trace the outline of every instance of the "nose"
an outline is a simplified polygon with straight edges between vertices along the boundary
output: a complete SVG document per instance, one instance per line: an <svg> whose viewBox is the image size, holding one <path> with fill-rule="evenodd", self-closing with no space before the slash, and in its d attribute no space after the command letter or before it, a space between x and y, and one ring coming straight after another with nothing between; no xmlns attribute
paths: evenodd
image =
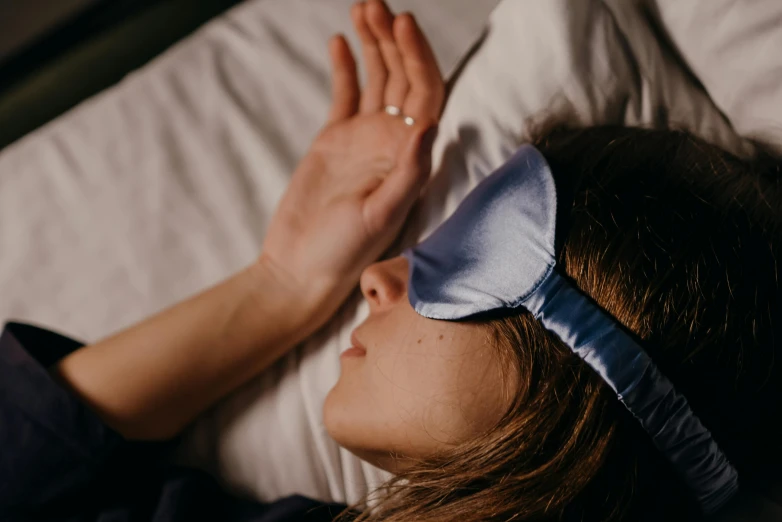
<svg viewBox="0 0 782 522"><path fill-rule="evenodd" d="M360 279L360 286L362 293L370 305L370 311L379 310L390 307L406 297L407 290L408 260L400 255L390 259L374 263L363 270Z"/></svg>

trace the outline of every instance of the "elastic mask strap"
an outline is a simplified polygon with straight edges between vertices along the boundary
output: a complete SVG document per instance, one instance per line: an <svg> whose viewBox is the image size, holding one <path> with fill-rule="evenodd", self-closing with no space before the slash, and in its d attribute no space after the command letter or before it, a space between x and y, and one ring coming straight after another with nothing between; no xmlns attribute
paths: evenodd
<svg viewBox="0 0 782 522"><path fill-rule="evenodd" d="M722 452L708 430L693 413L685 397L677 392L672 383L662 374L642 347L611 317L553 269L536 291L522 303L547 329L554 333L603 378L634 417L638 419L658 449L672 464L685 480L696 496L705 514L714 513L738 491L738 473Z"/></svg>

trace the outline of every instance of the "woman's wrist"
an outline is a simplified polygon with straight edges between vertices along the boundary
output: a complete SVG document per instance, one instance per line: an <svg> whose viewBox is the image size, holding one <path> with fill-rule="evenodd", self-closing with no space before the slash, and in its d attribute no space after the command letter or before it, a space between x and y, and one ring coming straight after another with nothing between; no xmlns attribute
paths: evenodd
<svg viewBox="0 0 782 522"><path fill-rule="evenodd" d="M266 317L270 313L288 318L292 325L297 325L296 330L300 335L299 342L315 332L331 318L347 295L343 296L337 281L326 281L309 278L302 274L290 273L287 266L283 266L262 253L249 271L253 274L255 291L264 306L268 303L274 304L274 310L265 310Z"/></svg>

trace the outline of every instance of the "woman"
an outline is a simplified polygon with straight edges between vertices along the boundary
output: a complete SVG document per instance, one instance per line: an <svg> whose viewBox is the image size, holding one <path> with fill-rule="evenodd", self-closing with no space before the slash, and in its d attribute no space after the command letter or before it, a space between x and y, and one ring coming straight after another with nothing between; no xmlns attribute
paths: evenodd
<svg viewBox="0 0 782 522"><path fill-rule="evenodd" d="M521 308L454 321L426 319L409 300L411 255L373 263L390 246L428 177L431 140L445 98L442 80L430 48L410 15L393 16L379 0L372 0L351 10L369 70L367 87L360 93L353 58L342 36L331 41L334 101L328 123L296 170L270 226L257 262L225 282L138 325L88 347L33 327L9 325L0 342L0 511L2 520L276 521L285 520L330 520L337 515L365 520L636 520L650 512L662 520L695 520L701 510L679 476L599 374L529 312ZM780 381L774 361L778 332L779 169L737 159L683 133L610 128L545 133L536 143L559 188L557 269L640 343L706 426L745 485L763 481L778 463L779 429L772 420L780 408ZM204 475L164 464L165 445L207 407L260 372L329 319L358 282L370 306L370 316L352 335L353 348L343 354L341 376L323 406L326 429L339 444L396 476L361 514L295 497L266 506L229 497Z"/></svg>

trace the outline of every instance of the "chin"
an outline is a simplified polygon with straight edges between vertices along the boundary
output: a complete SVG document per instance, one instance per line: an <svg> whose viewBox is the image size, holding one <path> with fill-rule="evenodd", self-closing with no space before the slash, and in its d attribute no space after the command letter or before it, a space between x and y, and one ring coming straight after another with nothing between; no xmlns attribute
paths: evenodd
<svg viewBox="0 0 782 522"><path fill-rule="evenodd" d="M324 425L329 436L342 446L346 448L358 442L354 440L357 423L353 421L353 416L351 410L339 382L328 393L323 405L323 419Z"/></svg>
<svg viewBox="0 0 782 522"><path fill-rule="evenodd" d="M368 448L362 441L359 425L355 420L351 410L343 399L343 395L338 383L329 392L324 402L323 409L323 422L329 436L343 448L365 461L381 469L392 472L397 468L395 460L388 451Z"/></svg>
<svg viewBox="0 0 782 522"><path fill-rule="evenodd" d="M328 434L336 441L339 443L338 431L339 424L337 408L335 396L335 390L338 385L334 385L328 393L325 399L322 412L324 425Z"/></svg>

